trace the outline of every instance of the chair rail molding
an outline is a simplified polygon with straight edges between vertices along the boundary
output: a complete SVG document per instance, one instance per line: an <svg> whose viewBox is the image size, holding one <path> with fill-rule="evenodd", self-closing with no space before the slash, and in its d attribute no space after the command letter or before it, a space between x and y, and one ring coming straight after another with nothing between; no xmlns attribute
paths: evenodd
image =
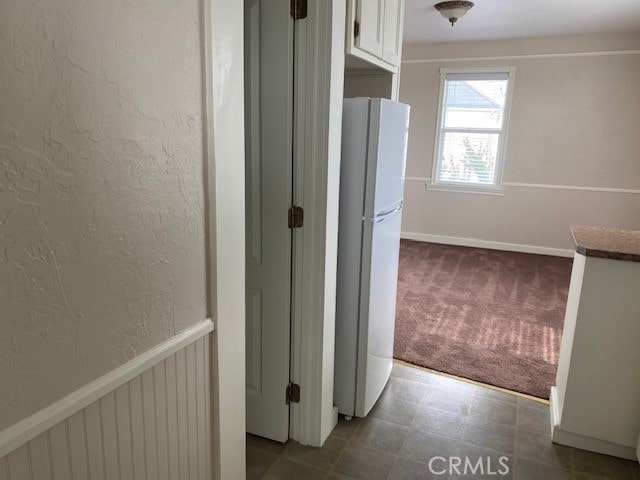
<svg viewBox="0 0 640 480"><path fill-rule="evenodd" d="M619 188L613 187L589 186L572 185L550 184L511 182L503 182L501 187L526 188L562 190L583 191L608 193L629 194L636 195L640 194L640 189ZM419 181L425 183L425 189L430 190L437 190L431 188L431 178L425 177L408 176L404 178L407 181ZM468 193L465 191L461 191L457 193Z"/></svg>
<svg viewBox="0 0 640 480"><path fill-rule="evenodd" d="M0 432L0 459L54 426L84 409L105 395L115 390L194 342L214 331L214 324L211 319L207 319L165 341L136 357L125 364L113 370L73 392L47 407Z"/></svg>
<svg viewBox="0 0 640 480"><path fill-rule="evenodd" d="M403 64L428 63L455 62L478 61L493 61L531 59L550 58L577 57L607 56L636 55L640 54L640 50L617 50L613 51L596 51L576 52L537 54L506 55L502 56L489 56L467 57L438 58L420 59L411 59L402 61Z"/></svg>

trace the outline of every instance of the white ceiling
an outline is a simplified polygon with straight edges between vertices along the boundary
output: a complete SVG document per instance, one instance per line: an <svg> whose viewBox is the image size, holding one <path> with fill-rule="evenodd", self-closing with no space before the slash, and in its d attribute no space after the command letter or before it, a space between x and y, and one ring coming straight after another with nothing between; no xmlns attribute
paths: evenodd
<svg viewBox="0 0 640 480"><path fill-rule="evenodd" d="M422 43L498 39L524 37L535 37L591 33L640 31L640 0L475 0L475 6L452 27L433 6L439 0L406 0L404 38L404 43Z"/></svg>

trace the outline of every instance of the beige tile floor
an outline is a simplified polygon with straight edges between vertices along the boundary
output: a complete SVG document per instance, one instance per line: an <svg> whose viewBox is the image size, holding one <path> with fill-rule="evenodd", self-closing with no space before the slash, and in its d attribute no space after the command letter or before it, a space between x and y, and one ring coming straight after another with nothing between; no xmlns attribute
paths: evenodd
<svg viewBox="0 0 640 480"><path fill-rule="evenodd" d="M342 417L322 449L306 447L292 441L282 444L247 435L247 480L307 480L324 479L395 480L456 478L536 480L623 480L627 479L640 480L640 470L638 463L552 444L549 434L548 406L536 401L396 363L391 378L379 401L367 418L347 421ZM430 472L428 464L433 457L468 457L474 466L481 457L484 469L488 469L487 458L491 459L491 475L488 470L464 473L440 474L445 460L434 460L434 473ZM501 468L500 456L509 468L507 475L494 474Z"/></svg>

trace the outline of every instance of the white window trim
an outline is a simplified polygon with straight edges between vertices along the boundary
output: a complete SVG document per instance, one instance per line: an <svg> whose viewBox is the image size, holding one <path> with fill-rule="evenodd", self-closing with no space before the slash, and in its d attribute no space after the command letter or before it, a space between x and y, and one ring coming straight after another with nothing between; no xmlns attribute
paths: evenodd
<svg viewBox="0 0 640 480"><path fill-rule="evenodd" d="M513 96L513 87L516 70L515 64L505 67L480 67L458 68L440 68L440 86L437 117L436 132L434 142L431 182L426 185L427 190L467 193L474 193L496 195L503 195L505 191L502 187L505 158L510 120L511 105ZM438 182L438 169L440 162L442 119L444 108L444 94L446 77L447 73L508 73L507 90L503 114L503 124L496 159L496 183L492 185L471 185L467 183L445 182Z"/></svg>

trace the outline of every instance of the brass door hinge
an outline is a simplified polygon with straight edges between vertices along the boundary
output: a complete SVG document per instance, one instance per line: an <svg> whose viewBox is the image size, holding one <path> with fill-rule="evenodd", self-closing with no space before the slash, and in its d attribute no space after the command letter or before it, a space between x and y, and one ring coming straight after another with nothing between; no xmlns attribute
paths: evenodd
<svg viewBox="0 0 640 480"><path fill-rule="evenodd" d="M303 225L303 211L302 207L295 206L291 206L288 211L288 228L292 229L295 228L301 228Z"/></svg>
<svg viewBox="0 0 640 480"><path fill-rule="evenodd" d="M294 21L295 20L303 19L307 17L307 0L291 0L290 7L291 15Z"/></svg>
<svg viewBox="0 0 640 480"><path fill-rule="evenodd" d="M300 386L294 383L290 383L286 388L286 404L295 403L300 403Z"/></svg>
<svg viewBox="0 0 640 480"><path fill-rule="evenodd" d="M358 20L355 20L354 23L354 37L358 37L360 34L360 24Z"/></svg>

